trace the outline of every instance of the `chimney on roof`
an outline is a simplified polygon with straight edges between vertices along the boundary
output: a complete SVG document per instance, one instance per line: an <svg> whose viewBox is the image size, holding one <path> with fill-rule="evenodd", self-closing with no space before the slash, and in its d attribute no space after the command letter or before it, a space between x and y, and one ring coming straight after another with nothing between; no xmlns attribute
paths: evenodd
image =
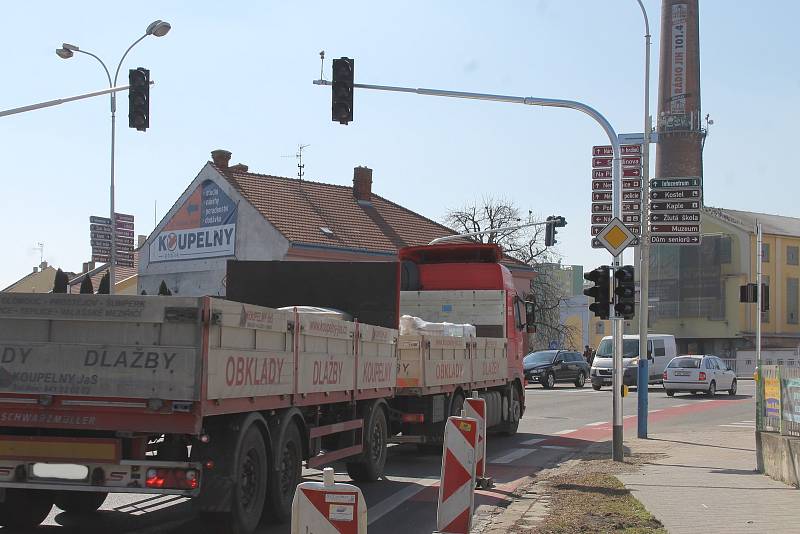
<svg viewBox="0 0 800 534"><path fill-rule="evenodd" d="M359 166L354 168L353 187L353 194L357 201L371 202L372 169L363 166Z"/></svg>
<svg viewBox="0 0 800 534"><path fill-rule="evenodd" d="M43 271L48 267L48 263L46 261L42 261L39 266L42 271Z"/></svg>
<svg viewBox="0 0 800 534"><path fill-rule="evenodd" d="M217 167L221 169L226 169L228 168L232 153L230 151L218 149L211 152L212 160Z"/></svg>
<svg viewBox="0 0 800 534"><path fill-rule="evenodd" d="M237 172L247 173L249 169L248 165L242 163L238 163L230 167L230 170Z"/></svg>

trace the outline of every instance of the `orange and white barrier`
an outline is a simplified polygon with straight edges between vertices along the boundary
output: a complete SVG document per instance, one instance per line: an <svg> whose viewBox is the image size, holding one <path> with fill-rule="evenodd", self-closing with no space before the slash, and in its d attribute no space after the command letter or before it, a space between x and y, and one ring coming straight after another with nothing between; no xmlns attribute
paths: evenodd
<svg viewBox="0 0 800 534"><path fill-rule="evenodd" d="M298 485L293 499L292 508L291 534L367 534L367 509L361 490L352 484L335 483L333 468L324 468L323 473L323 482L304 482Z"/></svg>
<svg viewBox="0 0 800 534"><path fill-rule="evenodd" d="M437 532L452 534L469 534L474 506L474 499L476 459L476 447L478 431L478 423L476 419L465 417L450 416L445 426L443 456L438 502L437 519Z"/></svg>
<svg viewBox="0 0 800 534"><path fill-rule="evenodd" d="M487 435L486 412L486 403L485 399L479 398L477 393L473 393L472 397L466 399L464 406L464 413L466 417L476 419L478 425L478 429L476 445L476 480L478 488L490 488L494 485L492 479L486 476L486 441Z"/></svg>

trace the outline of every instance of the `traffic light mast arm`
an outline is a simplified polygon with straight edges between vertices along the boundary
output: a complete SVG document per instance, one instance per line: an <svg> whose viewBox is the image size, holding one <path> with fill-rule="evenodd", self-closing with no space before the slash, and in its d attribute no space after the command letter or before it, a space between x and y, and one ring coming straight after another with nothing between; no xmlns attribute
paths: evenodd
<svg viewBox="0 0 800 534"><path fill-rule="evenodd" d="M557 221L553 219L550 220L533 222L515 226L490 229L474 232L450 235L437 238L431 241L429 245L437 244L442 242L456 240L465 237L471 237L480 235L504 232L516 230L529 227L551 224L555 224Z"/></svg>
<svg viewBox="0 0 800 534"><path fill-rule="evenodd" d="M102 90L74 96L52 100L21 107L0 111L0 117L12 115L58 105L73 101L90 98L129 89L130 85L117 86ZM155 84L152 80L148 83Z"/></svg>

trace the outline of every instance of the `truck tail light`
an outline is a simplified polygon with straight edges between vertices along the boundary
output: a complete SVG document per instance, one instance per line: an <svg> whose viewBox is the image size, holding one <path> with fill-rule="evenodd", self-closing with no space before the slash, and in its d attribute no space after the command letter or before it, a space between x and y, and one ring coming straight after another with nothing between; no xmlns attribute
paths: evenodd
<svg viewBox="0 0 800 534"><path fill-rule="evenodd" d="M190 490L198 488L199 483L197 471L193 469L167 468L149 468L146 474L146 487L157 489L186 489Z"/></svg>
<svg viewBox="0 0 800 534"><path fill-rule="evenodd" d="M701 371L700 373L699 371L699 380L701 381L705 381L706 379L706 373Z"/></svg>
<svg viewBox="0 0 800 534"><path fill-rule="evenodd" d="M402 414L401 419L402 423L424 423L424 414Z"/></svg>

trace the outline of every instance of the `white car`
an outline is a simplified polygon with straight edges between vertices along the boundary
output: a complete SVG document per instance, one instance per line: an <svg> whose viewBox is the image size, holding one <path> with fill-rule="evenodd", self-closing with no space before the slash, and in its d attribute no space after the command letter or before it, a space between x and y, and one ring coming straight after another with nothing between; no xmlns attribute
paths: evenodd
<svg viewBox="0 0 800 534"><path fill-rule="evenodd" d="M737 390L737 382L735 374L720 358L712 355L684 355L673 358L667 366L662 376L664 388L668 397L679 391L691 392L695 394L701 391L712 397L719 390L727 391L731 395L735 395Z"/></svg>

